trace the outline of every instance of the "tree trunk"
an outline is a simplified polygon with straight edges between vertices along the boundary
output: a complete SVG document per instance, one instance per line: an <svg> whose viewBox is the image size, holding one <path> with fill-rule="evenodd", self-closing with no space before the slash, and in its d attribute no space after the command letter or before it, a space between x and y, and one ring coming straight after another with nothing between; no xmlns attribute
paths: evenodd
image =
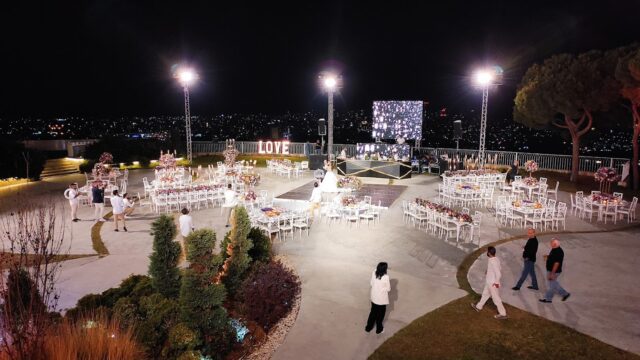
<svg viewBox="0 0 640 360"><path fill-rule="evenodd" d="M577 122L568 115L564 114L564 122L560 123L552 122L553 125L557 127L567 129L571 135L572 143L572 160L570 182L577 182L579 173L579 160L580 138L589 131L590 132L593 121L590 111L585 109L581 118Z"/></svg>

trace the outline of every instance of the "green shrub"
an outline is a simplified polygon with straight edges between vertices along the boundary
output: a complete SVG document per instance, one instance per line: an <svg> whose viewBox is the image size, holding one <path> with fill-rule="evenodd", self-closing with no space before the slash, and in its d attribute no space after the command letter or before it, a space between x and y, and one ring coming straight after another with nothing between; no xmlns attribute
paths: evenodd
<svg viewBox="0 0 640 360"><path fill-rule="evenodd" d="M266 235L257 227L252 227L247 237L249 238L253 245L249 250L248 253L251 258L253 262L266 262L270 261L272 257L272 253L271 242L270 238Z"/></svg>
<svg viewBox="0 0 640 360"><path fill-rule="evenodd" d="M182 320L186 326L195 332L198 337L198 342L202 344L201 350L203 354L217 358L223 358L230 348L233 339L226 309L222 306L226 296L226 290L223 284L214 281L218 276L217 271L221 264L220 256L214 256L213 251L217 239L214 231L207 229L201 229L192 232L186 239L187 258L190 263L184 274L180 291L180 311Z"/></svg>
<svg viewBox="0 0 640 360"><path fill-rule="evenodd" d="M184 323L178 323L170 329L168 340L168 351L162 356L172 358L179 354L196 349L199 344L197 334Z"/></svg>
<svg viewBox="0 0 640 360"><path fill-rule="evenodd" d="M100 294L89 294L79 299L76 307L68 310L66 316L75 320L84 314L92 312L106 312L110 314L112 309L119 300L126 297L137 299L141 297L150 295L154 292L151 284L151 280L148 276L138 275L132 275L122 281L119 287L108 289Z"/></svg>
<svg viewBox="0 0 640 360"><path fill-rule="evenodd" d="M242 207L236 207L233 213L231 220L230 242L226 249L221 250L226 251L227 257L224 263L222 271L222 280L231 296L233 296L241 284L245 276L245 272L249 268L251 261L248 252L253 246L251 242L247 237L250 231L250 221L246 210Z"/></svg>
<svg viewBox="0 0 640 360"><path fill-rule="evenodd" d="M256 263L256 265L242 285L239 292L239 297L243 302L245 312L248 317L258 323L267 331L281 319L288 314L291 309L296 298L300 293L300 282L298 277L292 271L288 269L279 261L273 262L266 263Z"/></svg>
<svg viewBox="0 0 640 360"><path fill-rule="evenodd" d="M181 250L179 244L173 241L176 235L177 231L175 224L172 217L168 215L163 215L151 224L153 239L153 251L150 257L149 273L151 276L153 288L162 295L168 298L172 298L177 297L180 287L180 273L177 267Z"/></svg>

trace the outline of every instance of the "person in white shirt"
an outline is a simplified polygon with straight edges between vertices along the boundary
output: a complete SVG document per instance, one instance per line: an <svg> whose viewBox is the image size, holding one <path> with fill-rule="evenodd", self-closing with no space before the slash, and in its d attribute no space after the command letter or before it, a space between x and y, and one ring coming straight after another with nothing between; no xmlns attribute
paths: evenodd
<svg viewBox="0 0 640 360"><path fill-rule="evenodd" d="M371 291L371 308L365 329L366 333L372 330L375 322L376 328L376 334L380 334L384 332L383 323L387 305L389 304L389 298L388 294L391 289L389 277L387 274L388 264L385 262L380 262L374 270L370 281Z"/></svg>
<svg viewBox="0 0 640 360"><path fill-rule="evenodd" d="M180 241L181 250L182 254L181 255L181 259L184 259L186 253L185 250L185 245L186 239L189 235L194 229L193 222L191 215L189 215L189 211L186 207L181 210L182 215L179 218L179 223L180 233L182 236L182 241Z"/></svg>
<svg viewBox="0 0 640 360"><path fill-rule="evenodd" d="M110 199L114 219L115 229L114 231L119 232L118 225L118 221L121 220L123 224L123 229L125 232L128 231L126 227L125 217L124 216L125 206L123 198L118 194L118 190L114 190Z"/></svg>
<svg viewBox="0 0 640 360"><path fill-rule="evenodd" d="M502 303L499 292L501 276L501 267L499 259L496 256L496 248L490 245L487 250L487 255L489 259L486 274L485 284L480 301L476 304L470 303L473 309L479 312L483 307L487 300L491 297L498 310L498 314L493 317L497 319L507 319L506 311Z"/></svg>
<svg viewBox="0 0 640 360"><path fill-rule="evenodd" d="M135 204L135 200L131 199L131 198L127 193L123 194L124 213L124 217L127 218L133 213Z"/></svg>
<svg viewBox="0 0 640 360"><path fill-rule="evenodd" d="M69 201L71 213L71 218L74 223L81 220L77 218L77 211L79 202L78 199L80 193L78 190L78 183L71 183L68 189L65 190L64 194L65 198Z"/></svg>
<svg viewBox="0 0 640 360"><path fill-rule="evenodd" d="M309 210L312 218L315 217L315 211L316 209L320 209L322 200L322 191L319 186L318 182L315 182L313 191L309 200L310 202L310 210Z"/></svg>
<svg viewBox="0 0 640 360"><path fill-rule="evenodd" d="M232 190L232 185L228 183L228 187L224 193L224 197L225 201L222 207L225 209L225 213L226 223L225 228L230 226L229 220L230 220L231 213L233 209L237 204L237 196L236 192Z"/></svg>

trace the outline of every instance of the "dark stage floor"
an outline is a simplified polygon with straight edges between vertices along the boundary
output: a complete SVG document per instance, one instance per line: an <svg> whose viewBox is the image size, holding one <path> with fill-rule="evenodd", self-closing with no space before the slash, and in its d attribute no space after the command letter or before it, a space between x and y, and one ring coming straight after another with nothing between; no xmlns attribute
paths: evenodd
<svg viewBox="0 0 640 360"><path fill-rule="evenodd" d="M397 185L364 184L363 184L362 188L359 191L350 193L360 199L367 195L372 197L372 204L376 204L381 200L381 206L390 207L399 196L403 193L407 186ZM294 189L277 197L279 199L302 200L307 200L310 198L313 188L314 180L304 185Z"/></svg>

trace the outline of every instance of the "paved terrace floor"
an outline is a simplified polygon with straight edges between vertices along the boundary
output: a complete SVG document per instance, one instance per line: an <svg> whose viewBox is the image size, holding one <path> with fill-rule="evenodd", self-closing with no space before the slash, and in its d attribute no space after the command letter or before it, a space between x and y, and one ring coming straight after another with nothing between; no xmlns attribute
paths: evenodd
<svg viewBox="0 0 640 360"><path fill-rule="evenodd" d="M456 279L457 266L477 245L445 241L402 223L401 200L412 200L417 197L435 198L439 178L429 176L419 176L394 183L408 187L382 216L379 224L350 228L344 224L329 225L318 219L313 224L310 236L296 236L294 240L275 241L275 250L288 256L294 263L302 281L302 296L301 309L295 325L275 355L276 359L364 359L387 338L416 318L465 294L458 286ZM117 285L130 274L146 274L152 245L149 229L155 214L139 214L127 221L129 233L114 232L111 223L104 224L101 235L111 255L102 258L92 257L65 262L57 284L61 295L59 309L73 307L81 296L102 291ZM616 262L596 267L600 274L585 276L582 283L567 276L565 282L576 298L576 304L587 297L580 293L594 293L594 282L586 282L591 278L616 284L620 288L597 291L598 300L579 307L574 305L569 316L557 316L556 320L607 341L605 334L614 328L624 329L615 321L624 315L602 316L601 332L589 331L590 326L577 327L588 323L574 320L588 318L588 313L604 314L637 308L637 294L632 297L621 297L620 290L625 292L638 283L628 283L632 276L621 276L625 269L637 268L637 256L633 256L628 245L609 242L608 256ZM369 277L378 261L387 261L392 284L391 303L388 308L384 335L366 334L363 329L369 309ZM56 201L64 207L63 191L70 181L82 181L84 177L73 175L56 178L0 193L0 212L10 210L17 199L25 195L46 201ZM72 254L92 254L90 231L92 220L75 223L65 222L65 238ZM262 171L263 182L257 188L278 195L291 191L311 181L310 172L300 179L289 180ZM484 217L480 234L481 244L521 234L525 231L497 227L490 209L483 209ZM226 231L219 208L193 211L195 227L213 227L220 241ZM621 226L596 224L569 217L566 230L612 230ZM142 189L142 176L152 176L151 171L137 170L130 173L129 191L134 193ZM509 262L503 262L504 273L519 272L517 244ZM595 256L568 254L576 269L579 262L588 269ZM79 214L81 219L92 219L91 208L82 208ZM367 184L382 185L388 181L379 179L363 179ZM605 233L589 236L604 242L612 236ZM599 250L596 246L585 244L583 252ZM568 202L568 194L560 193L559 200ZM631 334L638 336L638 328L628 327ZM502 292L506 302L519 305ZM638 236L635 231L628 237ZM619 304L613 308L607 304Z"/></svg>

